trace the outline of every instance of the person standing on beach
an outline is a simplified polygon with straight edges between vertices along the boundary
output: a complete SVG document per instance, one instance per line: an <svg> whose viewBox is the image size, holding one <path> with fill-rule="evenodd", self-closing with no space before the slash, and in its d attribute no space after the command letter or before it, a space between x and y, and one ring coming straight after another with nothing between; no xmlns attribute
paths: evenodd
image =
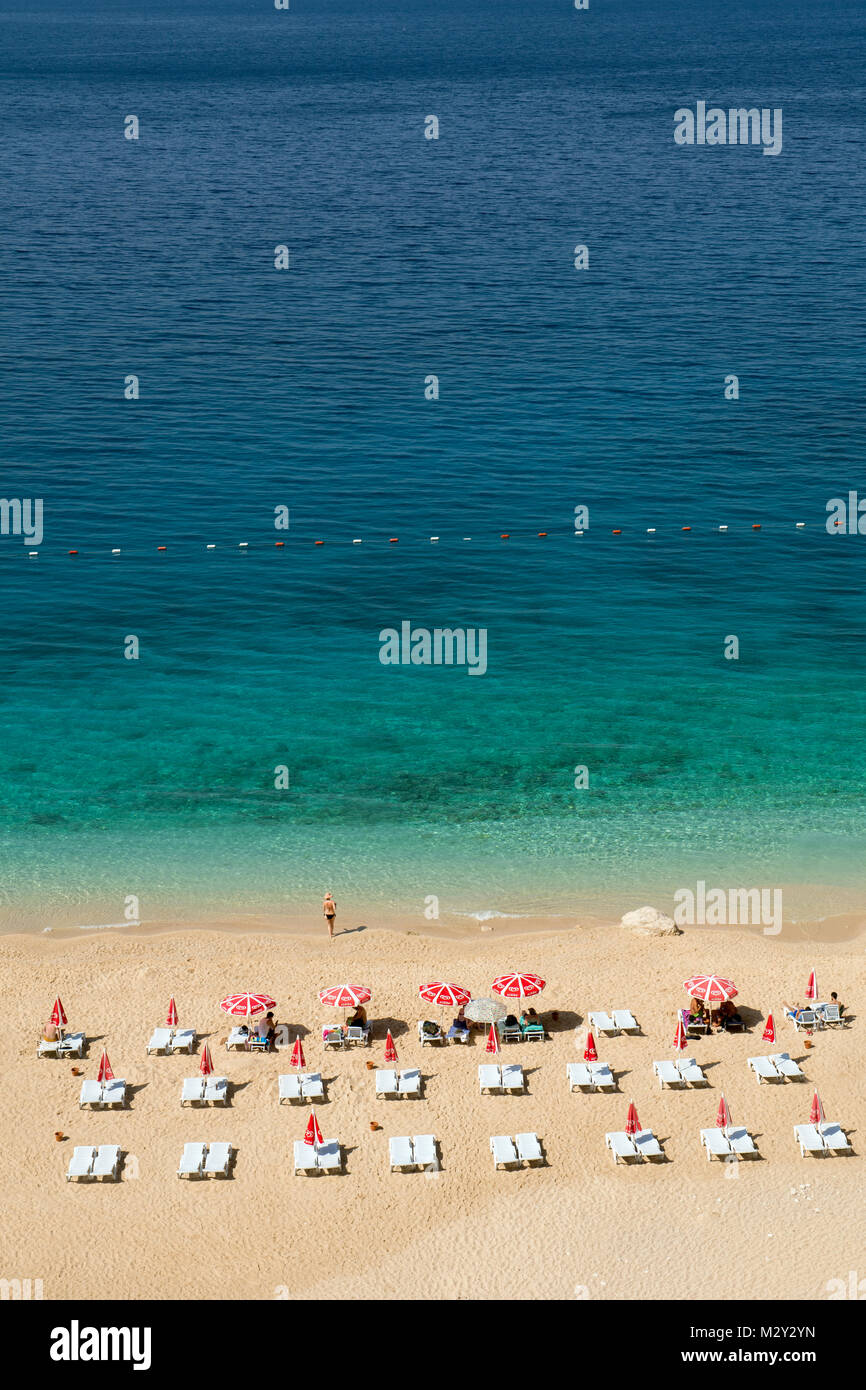
<svg viewBox="0 0 866 1390"><path fill-rule="evenodd" d="M336 904L329 889L326 893L323 902L323 913L328 925L329 938L333 940L335 918L336 914Z"/></svg>

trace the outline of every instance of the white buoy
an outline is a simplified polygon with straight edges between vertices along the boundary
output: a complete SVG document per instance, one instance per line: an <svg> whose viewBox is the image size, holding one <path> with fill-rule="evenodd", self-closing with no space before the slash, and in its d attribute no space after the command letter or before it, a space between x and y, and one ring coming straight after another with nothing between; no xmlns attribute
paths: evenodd
<svg viewBox="0 0 866 1390"><path fill-rule="evenodd" d="M362 543L362 539L360 538L353 539L353 545L358 545Z"/></svg>
<svg viewBox="0 0 866 1390"><path fill-rule="evenodd" d="M801 529L805 527L805 523L801 522L797 522L795 526L799 529Z"/></svg>
<svg viewBox="0 0 866 1390"><path fill-rule="evenodd" d="M39 553L38 551L30 551L32 552L28 552L29 557L37 557Z"/></svg>
<svg viewBox="0 0 866 1390"><path fill-rule="evenodd" d="M242 543L238 543L238 547L241 548L247 548L249 543L245 542L240 542Z"/></svg>
<svg viewBox="0 0 866 1390"><path fill-rule="evenodd" d="M110 552L113 554L120 554L121 552L120 548L115 548Z"/></svg>
<svg viewBox="0 0 866 1390"><path fill-rule="evenodd" d="M727 531L728 527L727 525L720 525L718 529L720 530L718 531Z"/></svg>
<svg viewBox="0 0 866 1390"><path fill-rule="evenodd" d="M208 549L212 549L216 548L215 544L211 543L206 545L207 550Z"/></svg>
<svg viewBox="0 0 866 1390"><path fill-rule="evenodd" d="M655 534L656 530L656 528L647 528L647 534Z"/></svg>
<svg viewBox="0 0 866 1390"><path fill-rule="evenodd" d="M576 530L574 535L582 536L585 532L582 530Z"/></svg>
<svg viewBox="0 0 866 1390"><path fill-rule="evenodd" d="M431 536L430 538L430 542L433 543L437 543L439 540L439 536Z"/></svg>

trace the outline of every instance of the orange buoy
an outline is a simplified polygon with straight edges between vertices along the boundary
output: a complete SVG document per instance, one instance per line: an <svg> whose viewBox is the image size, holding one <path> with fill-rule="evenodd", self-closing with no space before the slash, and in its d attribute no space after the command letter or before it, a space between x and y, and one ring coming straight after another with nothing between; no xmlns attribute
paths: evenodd
<svg viewBox="0 0 866 1390"><path fill-rule="evenodd" d="M317 546L323 545L324 542L321 540L317 540L313 543Z"/></svg>
<svg viewBox="0 0 866 1390"><path fill-rule="evenodd" d="M157 547L158 552L159 551L166 551L167 547L163 545Z"/></svg>
<svg viewBox="0 0 866 1390"><path fill-rule="evenodd" d="M622 533L621 529L614 529L611 534L615 534L617 535L622 534Z"/></svg>
<svg viewBox="0 0 866 1390"><path fill-rule="evenodd" d="M395 537L391 537L390 539L389 537L389 543L397 543L399 538Z"/></svg>
<svg viewBox="0 0 866 1390"><path fill-rule="evenodd" d="M545 537L549 534L546 532L540 532L536 534L540 537Z"/></svg>
<svg viewBox="0 0 866 1390"><path fill-rule="evenodd" d="M506 539L510 538L510 533L501 533L500 539Z"/></svg>
<svg viewBox="0 0 866 1390"><path fill-rule="evenodd" d="M761 529L761 524L753 524L751 529L756 530Z"/></svg>
<svg viewBox="0 0 866 1390"><path fill-rule="evenodd" d="M278 541L274 543L276 547L280 547L284 546L285 543L282 541Z"/></svg>
<svg viewBox="0 0 866 1390"><path fill-rule="evenodd" d="M686 532L691 531L692 528L689 526L685 526L681 528L683 532Z"/></svg>
<svg viewBox="0 0 866 1390"><path fill-rule="evenodd" d="M68 553L70 555L76 555L79 553L77 549L73 550L69 550Z"/></svg>

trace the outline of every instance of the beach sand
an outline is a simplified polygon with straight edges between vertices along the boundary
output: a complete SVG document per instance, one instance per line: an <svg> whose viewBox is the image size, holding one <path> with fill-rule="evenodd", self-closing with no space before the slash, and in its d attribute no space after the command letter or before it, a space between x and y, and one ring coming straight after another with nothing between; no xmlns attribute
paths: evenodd
<svg viewBox="0 0 866 1390"><path fill-rule="evenodd" d="M862 1147L866 1102L859 1020L846 1029L818 1032L811 1051L782 1019L782 1001L801 1000L810 969L816 968L824 998L834 989L856 1015L866 979L862 945L855 938L820 944L747 931L689 928L676 938L644 938L613 926L558 923L464 925L461 933L433 935L368 926L336 936L196 930L0 938L6 1001L2 1039L2 1278L42 1279L45 1299L695 1298L827 1299L829 1282L865 1270ZM507 1046L504 1056L527 1070L527 1095L479 1097L476 1066L487 1059L480 1034L470 1046L419 1047L417 984L442 977L487 995L494 975L513 967L538 972L548 980L539 1008L560 1013L549 1043ZM745 1009L776 1014L778 1044L800 1061L808 1081L758 1085L745 1058L773 1050L761 1042L763 1021L748 1033L699 1039L688 1050L706 1069L711 1088L661 1092L651 1062L669 1057L684 978L709 969L734 977ZM277 1076L289 1070L287 1054L226 1053L227 1022L217 1004L228 991L266 989L278 1000L277 1018L304 1038L308 1067L327 1077L327 1102L316 1106L324 1138L339 1137L346 1157L342 1176L294 1177L291 1142L303 1136L309 1108L277 1104ZM615 1094L570 1094L565 1063L581 1059L588 1011L629 1006L642 1024L642 1037L596 1038L599 1055L620 1077ZM324 1055L318 1030L335 1015L318 1004L317 989L349 979L371 986L372 1048ZM758 1143L760 1161L709 1164L699 1142L699 1129L714 1125L721 1092ZM816 1085L828 1116L848 1130L856 1156L800 1159L791 1127L807 1120ZM622 1129L632 1097L643 1125L655 1129L670 1162L616 1167L603 1144L606 1130ZM124 1112L80 1112L74 1065L95 1078L102 1044L133 1092ZM368 1060L382 1067L386 1027L392 1027L401 1067L420 1066L425 1079L423 1100L377 1101ZM216 1070L234 1083L231 1104L202 1113L179 1105L182 1078L196 1074L202 1037L210 1042ZM84 1062L35 1059L36 1040L58 992L73 1028L84 1028L91 1042ZM184 1141L228 1139L238 1151L230 1179L186 1182L175 1175ZM126 1155L120 1183L66 1183L64 1175L74 1144L118 1143ZM389 1173L388 1136L435 1133L442 1165L437 1173ZM544 1168L494 1172L490 1135L537 1131L548 1159ZM200 1030L195 1058L145 1055L152 1027L162 1024L173 993L184 1025Z"/></svg>

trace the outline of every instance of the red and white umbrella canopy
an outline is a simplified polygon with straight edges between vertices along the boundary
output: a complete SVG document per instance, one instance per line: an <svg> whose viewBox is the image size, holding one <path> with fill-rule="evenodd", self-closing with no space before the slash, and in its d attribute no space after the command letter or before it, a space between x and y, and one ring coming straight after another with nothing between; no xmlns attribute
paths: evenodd
<svg viewBox="0 0 866 1390"><path fill-rule="evenodd" d="M371 990L363 985L346 983L346 984L334 986L320 991L318 996L321 1003L328 1006L347 1009L369 1002L371 998Z"/></svg>
<svg viewBox="0 0 866 1390"><path fill-rule="evenodd" d="M495 1024L491 1023L485 1047L486 1053L499 1053L500 1050L498 1041L498 1037Z"/></svg>
<svg viewBox="0 0 866 1390"><path fill-rule="evenodd" d="M166 1026L171 1027L176 1027L179 1021L177 1008L173 995L170 999L166 1021Z"/></svg>
<svg viewBox="0 0 866 1390"><path fill-rule="evenodd" d="M385 1050L384 1056L386 1061L392 1063L398 1061L398 1056L390 1028L387 1034Z"/></svg>
<svg viewBox="0 0 866 1390"><path fill-rule="evenodd" d="M209 1045L205 1043L200 1062L200 1073L206 1076L212 1074L214 1069L211 1055Z"/></svg>
<svg viewBox="0 0 866 1390"><path fill-rule="evenodd" d="M825 1122L824 1109L817 1089L814 1094L810 1114L810 1123L814 1125L819 1125Z"/></svg>
<svg viewBox="0 0 866 1390"><path fill-rule="evenodd" d="M275 1008L277 1002L266 993L253 993L246 992L228 995L221 1003L220 1007L222 1011L232 1016L249 1018Z"/></svg>
<svg viewBox="0 0 866 1390"><path fill-rule="evenodd" d="M545 989L546 981L536 974L512 972L500 976L493 982L492 987L493 991L502 997L512 999L532 997L538 995Z"/></svg>
<svg viewBox="0 0 866 1390"><path fill-rule="evenodd" d="M458 984L436 981L419 987L420 997L429 1003L442 1007L463 1006L468 1003L471 997L471 992Z"/></svg>
<svg viewBox="0 0 866 1390"><path fill-rule="evenodd" d="M66 1025L68 1021L59 995L55 1000L52 1012L50 1016L50 1022L56 1026L61 1027Z"/></svg>
<svg viewBox="0 0 866 1390"><path fill-rule="evenodd" d="M632 1136L639 1132L641 1128L635 1105L632 1099L629 1105L627 1116L625 1131L627 1135Z"/></svg>
<svg viewBox="0 0 866 1390"><path fill-rule="evenodd" d="M816 971L813 969L810 974L805 993L805 998L813 1002L818 1001L818 988Z"/></svg>
<svg viewBox="0 0 866 1390"><path fill-rule="evenodd" d="M688 1043L682 1019L679 1017L673 1046L675 1051L686 1050Z"/></svg>
<svg viewBox="0 0 866 1390"><path fill-rule="evenodd" d="M293 1048L290 1061L290 1065L294 1068L299 1070L306 1065L305 1058L301 1041L300 1036L297 1036Z"/></svg>
<svg viewBox="0 0 866 1390"><path fill-rule="evenodd" d="M733 981L727 978L714 975L697 975L684 982L683 988L690 996L708 1003L720 1003L734 998L738 993Z"/></svg>
<svg viewBox="0 0 866 1390"><path fill-rule="evenodd" d="M767 1042L774 1045L776 1041L775 1025L772 1013L768 1015L764 1032L762 1036L762 1041Z"/></svg>
<svg viewBox="0 0 866 1390"><path fill-rule="evenodd" d="M598 1056L594 1039L591 1030L587 1035L586 1044L583 1056L585 1061L598 1061Z"/></svg>
<svg viewBox="0 0 866 1390"><path fill-rule="evenodd" d="M725 1129L732 1124L730 1109L724 1095L722 1095L719 1106L716 1121L716 1127Z"/></svg>
<svg viewBox="0 0 866 1390"><path fill-rule="evenodd" d="M106 1049L103 1048L99 1066L97 1081L103 1083L114 1079L114 1075L111 1066Z"/></svg>
<svg viewBox="0 0 866 1390"><path fill-rule="evenodd" d="M317 1117L312 1109L304 1136L304 1143L313 1146L317 1146L323 1144L323 1140Z"/></svg>

